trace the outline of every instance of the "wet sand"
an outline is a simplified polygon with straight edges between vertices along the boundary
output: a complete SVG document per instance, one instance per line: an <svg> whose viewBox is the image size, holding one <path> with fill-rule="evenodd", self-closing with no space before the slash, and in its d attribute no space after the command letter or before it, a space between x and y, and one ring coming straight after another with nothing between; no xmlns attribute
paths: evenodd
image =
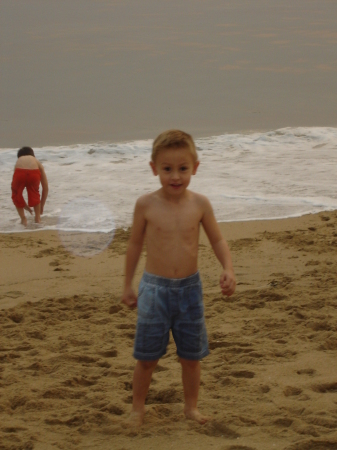
<svg viewBox="0 0 337 450"><path fill-rule="evenodd" d="M337 212L327 212L293 219L220 224L232 250L238 284L236 293L230 298L221 297L218 285L220 269L205 236L201 236L199 266L203 282L205 310L211 354L202 361L202 377L199 408L213 419L203 427L184 418L180 367L172 340L154 375L147 401L145 423L137 432L123 426L130 410L134 362L132 351L137 311L130 311L120 304L124 258L128 231L119 231L110 247L101 254L89 259L72 256L61 245L57 233L46 232L0 235L1 262L0 304L0 449L24 449L131 449L214 448L224 450L335 450L337 446L337 381L336 368L337 346L337 290L336 283L337 261ZM144 263L144 254L137 270L136 283L140 278Z"/></svg>

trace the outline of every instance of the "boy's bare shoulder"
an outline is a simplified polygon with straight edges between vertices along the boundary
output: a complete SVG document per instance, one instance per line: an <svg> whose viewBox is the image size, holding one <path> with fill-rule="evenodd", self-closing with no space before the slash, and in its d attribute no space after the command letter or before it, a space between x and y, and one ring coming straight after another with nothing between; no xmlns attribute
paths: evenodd
<svg viewBox="0 0 337 450"><path fill-rule="evenodd" d="M198 206L202 207L203 209L205 208L207 209L212 206L209 200L205 195L198 193L190 191L191 194L194 201L197 202Z"/></svg>
<svg viewBox="0 0 337 450"><path fill-rule="evenodd" d="M149 206L158 199L158 191L156 191L146 194L145 194L139 197L136 202L136 207L144 208Z"/></svg>

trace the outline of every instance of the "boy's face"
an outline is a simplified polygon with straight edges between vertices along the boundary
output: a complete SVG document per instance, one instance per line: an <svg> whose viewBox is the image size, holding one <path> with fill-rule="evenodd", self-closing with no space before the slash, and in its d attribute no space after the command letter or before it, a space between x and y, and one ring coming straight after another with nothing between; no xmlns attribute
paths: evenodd
<svg viewBox="0 0 337 450"><path fill-rule="evenodd" d="M181 195L187 188L190 182L191 176L196 174L199 162L194 160L189 149L187 148L175 148L171 149L160 150L157 156L155 162L150 161L150 165L154 174L159 176L163 189L167 194L177 196Z"/></svg>

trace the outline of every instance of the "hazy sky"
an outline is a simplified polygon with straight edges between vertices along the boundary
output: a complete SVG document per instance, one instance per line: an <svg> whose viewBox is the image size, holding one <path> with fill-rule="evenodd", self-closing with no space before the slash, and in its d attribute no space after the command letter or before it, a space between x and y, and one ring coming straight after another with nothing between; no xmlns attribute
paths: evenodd
<svg viewBox="0 0 337 450"><path fill-rule="evenodd" d="M199 136L246 130L264 130L290 126L337 126L337 2L333 0L53 0L0 0L0 22L1 34L0 147L54 145L100 141L113 141L154 137L163 129L178 127Z"/></svg>

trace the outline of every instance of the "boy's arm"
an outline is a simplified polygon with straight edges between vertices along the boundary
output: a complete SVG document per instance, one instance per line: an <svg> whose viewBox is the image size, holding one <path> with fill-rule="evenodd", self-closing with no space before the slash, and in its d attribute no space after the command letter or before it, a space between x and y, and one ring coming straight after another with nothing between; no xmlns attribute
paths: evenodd
<svg viewBox="0 0 337 450"><path fill-rule="evenodd" d="M234 273L230 251L227 243L222 234L219 226L215 218L211 204L207 198L203 197L204 207L204 213L201 222L212 247L217 258L223 267L223 271L220 278L220 284L223 295L231 296L234 293L236 286L235 274Z"/></svg>
<svg viewBox="0 0 337 450"><path fill-rule="evenodd" d="M48 194L48 182L47 178L43 165L37 160L38 165L41 175L41 179L42 191L41 200L40 213L43 214L43 211L44 207Z"/></svg>
<svg viewBox="0 0 337 450"><path fill-rule="evenodd" d="M121 301L131 308L135 308L137 305L137 297L132 288L132 281L139 259L142 250L145 233L146 224L145 215L145 202L143 198L139 198L136 203L131 234L129 241L126 255L125 270L125 277L124 290Z"/></svg>

